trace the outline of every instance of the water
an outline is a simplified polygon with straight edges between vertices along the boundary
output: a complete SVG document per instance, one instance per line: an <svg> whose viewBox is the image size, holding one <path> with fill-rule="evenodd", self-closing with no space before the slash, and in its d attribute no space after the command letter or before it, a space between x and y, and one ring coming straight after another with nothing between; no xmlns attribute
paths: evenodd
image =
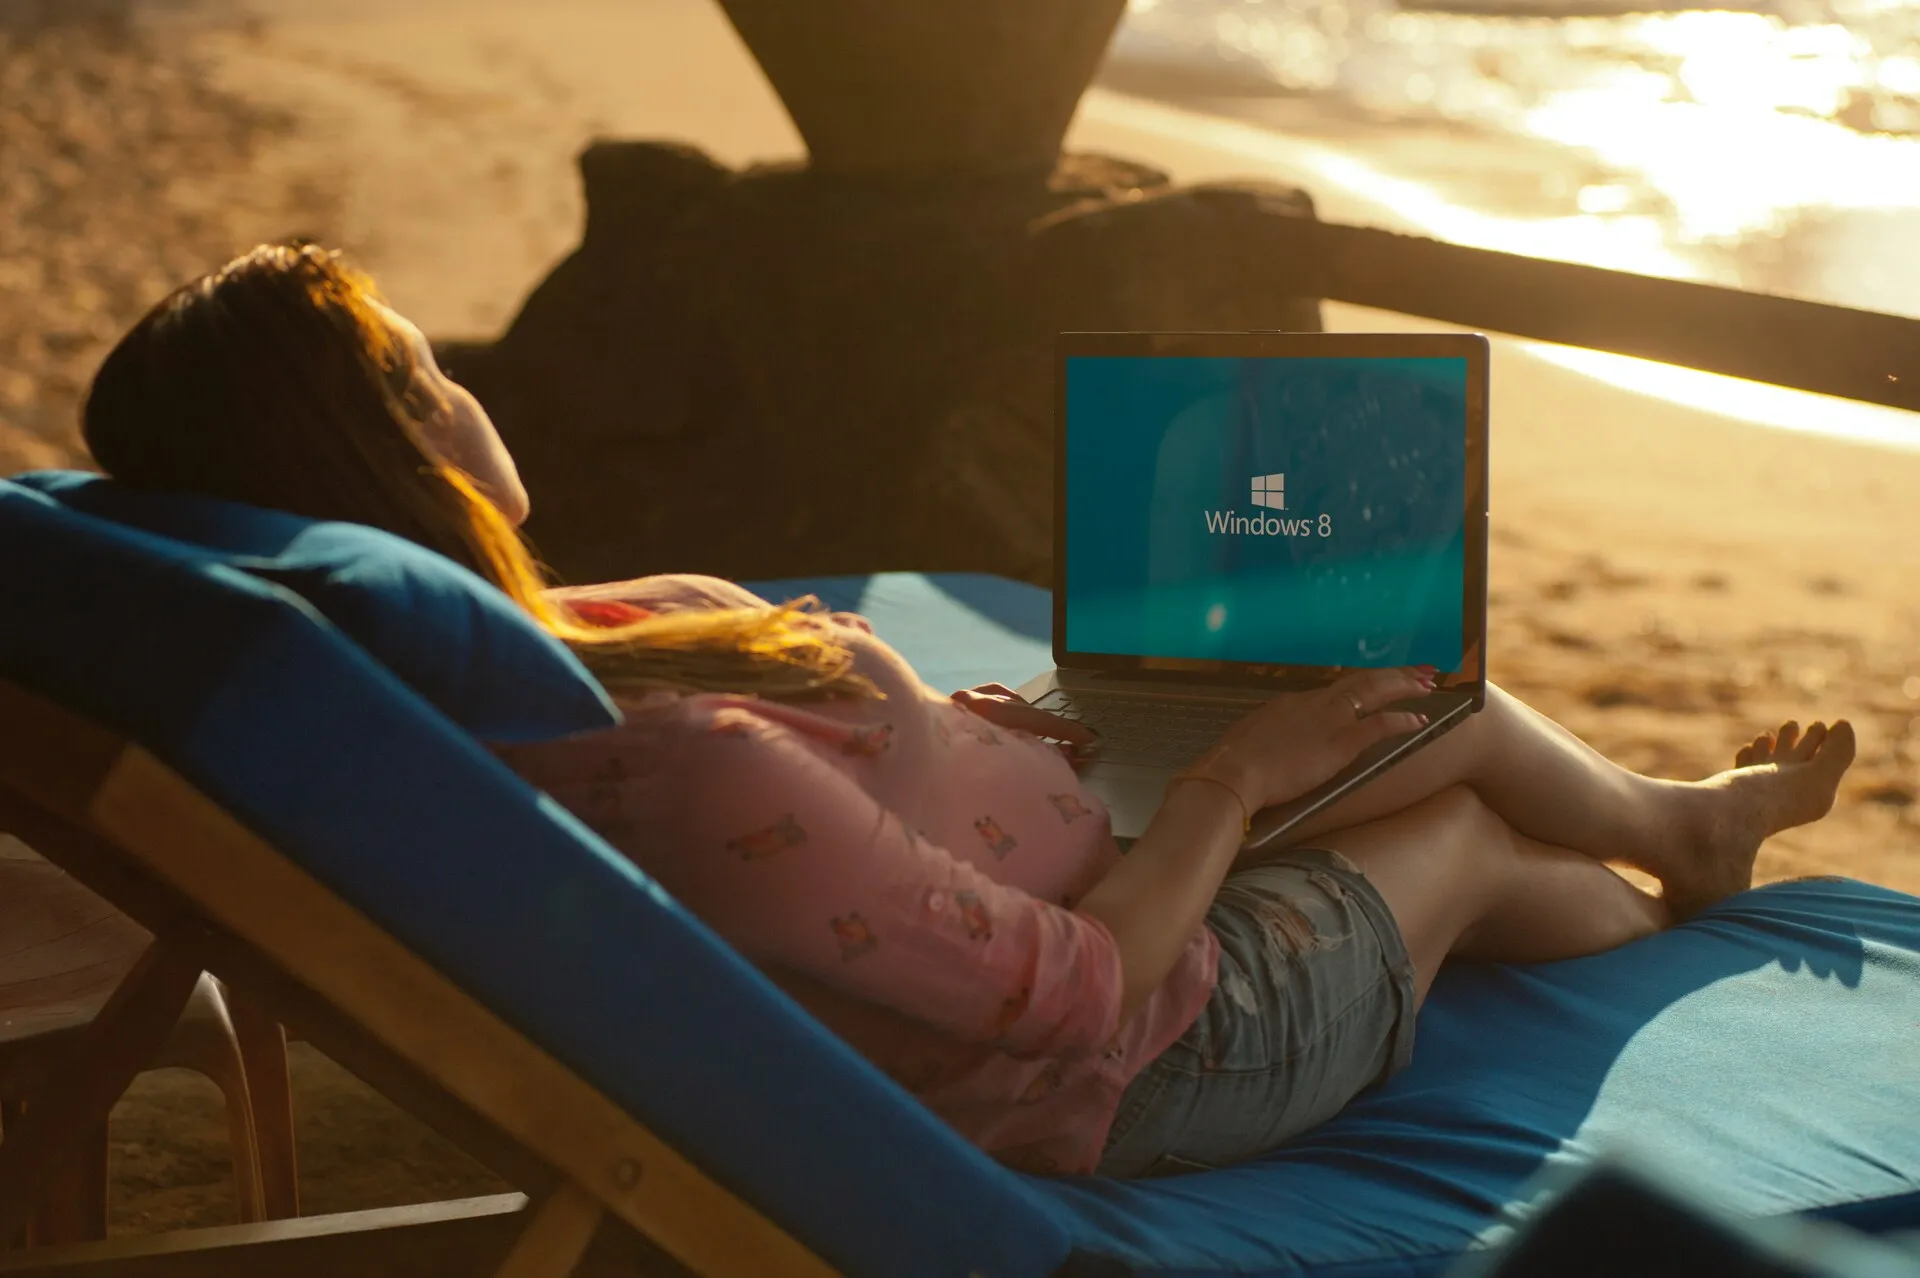
<svg viewBox="0 0 1920 1278"><path fill-rule="evenodd" d="M1456 11L1442 12L1387 0L1134 0L1112 51L1108 84L1364 150L1371 169L1426 185L1450 208L1530 221L1538 232L1523 251L1920 317L1920 0L1777 0L1748 12L1597 13L1613 0L1437 0ZM1397 148L1379 139L1395 133L1425 140Z"/></svg>
<svg viewBox="0 0 1920 1278"><path fill-rule="evenodd" d="M1106 87L1203 111L1223 141L1256 159L1279 133L1293 162L1308 155L1309 187L1334 186L1400 224L1454 242L1920 317L1920 0L1759 0L1738 12L1687 10L1679 0L1132 0L1102 79ZM1589 351L1529 344L1537 354L1606 382L1757 424L1906 449L1920 449L1920 416ZM1159 109L1134 97L1143 124Z"/></svg>

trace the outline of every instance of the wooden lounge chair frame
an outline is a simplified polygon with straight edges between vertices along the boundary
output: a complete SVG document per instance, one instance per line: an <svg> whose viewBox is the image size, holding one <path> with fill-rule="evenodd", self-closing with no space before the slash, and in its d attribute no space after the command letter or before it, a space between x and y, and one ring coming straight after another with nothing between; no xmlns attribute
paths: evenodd
<svg viewBox="0 0 1920 1278"><path fill-rule="evenodd" d="M34 1209L34 1181L63 1156L62 1138L102 1122L149 1052L169 1032L203 969L267 1007L320 1050L456 1143L523 1193L411 1208L192 1231L150 1238L0 1253L0 1276L23 1278L158 1278L163 1275L353 1274L358 1278L424 1273L522 1278L680 1273L824 1278L830 1267L309 876L141 747L8 682L0 681L0 825L146 927L155 938L74 1050L72 1069L63 1070L0 1143L0 1237L12 1237Z"/></svg>

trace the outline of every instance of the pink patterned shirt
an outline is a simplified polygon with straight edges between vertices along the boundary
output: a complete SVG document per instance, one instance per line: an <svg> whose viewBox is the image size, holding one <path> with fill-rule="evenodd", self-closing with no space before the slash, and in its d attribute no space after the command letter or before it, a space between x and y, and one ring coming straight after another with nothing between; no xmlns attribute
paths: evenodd
<svg viewBox="0 0 1920 1278"><path fill-rule="evenodd" d="M1169 977L1124 1026L1118 1020L1122 978L1115 944L1102 924L1072 909L1118 858L1103 806L1083 789L1057 746L990 724L925 685L899 656L844 613L842 638L884 700L774 703L741 696L659 694L625 704L625 726L568 740L501 750L508 764L594 827L830 1027L984 1150L1009 1164L1038 1172L1092 1172L1126 1084L1194 1022L1213 989L1219 943L1200 926ZM763 604L735 584L696 576L669 576L558 592L568 602L653 609Z"/></svg>

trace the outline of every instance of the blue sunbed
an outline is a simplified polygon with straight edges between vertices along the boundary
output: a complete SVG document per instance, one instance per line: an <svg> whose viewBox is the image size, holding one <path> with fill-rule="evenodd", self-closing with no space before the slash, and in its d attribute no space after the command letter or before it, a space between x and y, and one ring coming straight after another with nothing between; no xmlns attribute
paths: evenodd
<svg viewBox="0 0 1920 1278"><path fill-rule="evenodd" d="M1288 1148L1234 1170L1135 1183L1026 1177L991 1163L824 1030L614 851L499 765L470 735L553 732L512 690L585 676L514 626L490 587L427 565L389 538L227 508L119 500L98 482L44 475L0 484L0 680L27 698L0 699L0 791L21 819L92 823L93 840L182 899L235 947L208 952L258 958L349 1023L369 1012L328 981L326 939L254 929L195 861L142 827L132 800L104 801L114 777L177 806L204 794L258 841L222 836L223 853L291 874L401 948L613 1113L659 1141L745 1215L661 1244L697 1269L721 1274L728 1232L760 1219L826 1269L862 1278L1074 1275L1437 1275L1526 1220L1537 1175L1625 1144L1742 1217L1822 1216L1876 1233L1920 1227L1920 899L1855 881L1781 883L1730 900L1688 925L1600 957L1542 967L1458 965L1443 975L1422 1015L1411 1068ZM860 610L938 686L1022 681L1048 662L1045 592L989 577L892 574L756 585ZM507 1093L476 1081L440 1041L382 1021L380 1049L403 1056L595 1206L646 1234L659 1219L632 1206L651 1183L642 1167L598 1179L559 1136L513 1126ZM131 745L91 798L36 796L21 721L71 728L62 714ZM382 600L457 617L396 632L377 617ZM419 649L462 634L468 650L444 654L459 678L418 672ZM568 709L586 727L605 709L591 686ZM511 689L490 688L487 652L499 653Z"/></svg>

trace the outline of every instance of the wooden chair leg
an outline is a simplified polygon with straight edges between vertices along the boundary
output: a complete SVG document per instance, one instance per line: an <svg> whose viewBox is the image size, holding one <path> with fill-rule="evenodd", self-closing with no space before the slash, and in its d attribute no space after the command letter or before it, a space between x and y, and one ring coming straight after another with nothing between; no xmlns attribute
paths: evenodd
<svg viewBox="0 0 1920 1278"><path fill-rule="evenodd" d="M225 1077L213 1079L222 1092L229 1129L230 1155L239 1203L240 1223L258 1223L266 1218L257 1133L245 1078L237 1068Z"/></svg>
<svg viewBox="0 0 1920 1278"><path fill-rule="evenodd" d="M283 1027L251 999L222 986L239 1049L251 1102L266 1220L290 1219L299 1215L297 1155L286 1038Z"/></svg>
<svg viewBox="0 0 1920 1278"><path fill-rule="evenodd" d="M89 1028L77 1038L51 1080L11 1122L0 1145L0 1239L13 1239L36 1211L43 1187L71 1174L73 1166L83 1155L74 1142L75 1133L89 1133L104 1125L113 1106L133 1079L157 1056L176 1023L200 975L203 966L185 943L163 934L143 953Z"/></svg>
<svg viewBox="0 0 1920 1278"><path fill-rule="evenodd" d="M75 1153L64 1175L57 1176L41 1187L42 1204L30 1227L28 1240L33 1247L104 1240L108 1231L108 1176L109 1146L108 1127L103 1121L77 1140Z"/></svg>
<svg viewBox="0 0 1920 1278"><path fill-rule="evenodd" d="M154 1063L155 1067L177 1067L192 1070L211 1080L221 1092L229 1127L229 1149L242 1224L258 1223L266 1217L256 1126L250 1089L239 1046L219 984L210 975L202 974L172 1035Z"/></svg>
<svg viewBox="0 0 1920 1278"><path fill-rule="evenodd" d="M23 1102L14 1098L0 1098L0 1145L18 1129L22 1118ZM23 1223L14 1229L0 1231L0 1254L25 1247L28 1243L27 1226Z"/></svg>
<svg viewBox="0 0 1920 1278"><path fill-rule="evenodd" d="M568 1278L578 1266L604 1217L603 1205L575 1182L562 1182L535 1210L493 1278Z"/></svg>
<svg viewBox="0 0 1920 1278"><path fill-rule="evenodd" d="M108 1222L107 1188L109 1151L107 1126L101 1124L84 1138L85 1154L74 1162L66 1176L40 1187L42 1206L26 1227L11 1242L16 1246L42 1246L74 1242L97 1241L106 1238ZM0 1141L9 1130L18 1130L26 1104L22 1100L12 1098L0 1100ZM10 1249L5 1240L0 1240L0 1253Z"/></svg>

